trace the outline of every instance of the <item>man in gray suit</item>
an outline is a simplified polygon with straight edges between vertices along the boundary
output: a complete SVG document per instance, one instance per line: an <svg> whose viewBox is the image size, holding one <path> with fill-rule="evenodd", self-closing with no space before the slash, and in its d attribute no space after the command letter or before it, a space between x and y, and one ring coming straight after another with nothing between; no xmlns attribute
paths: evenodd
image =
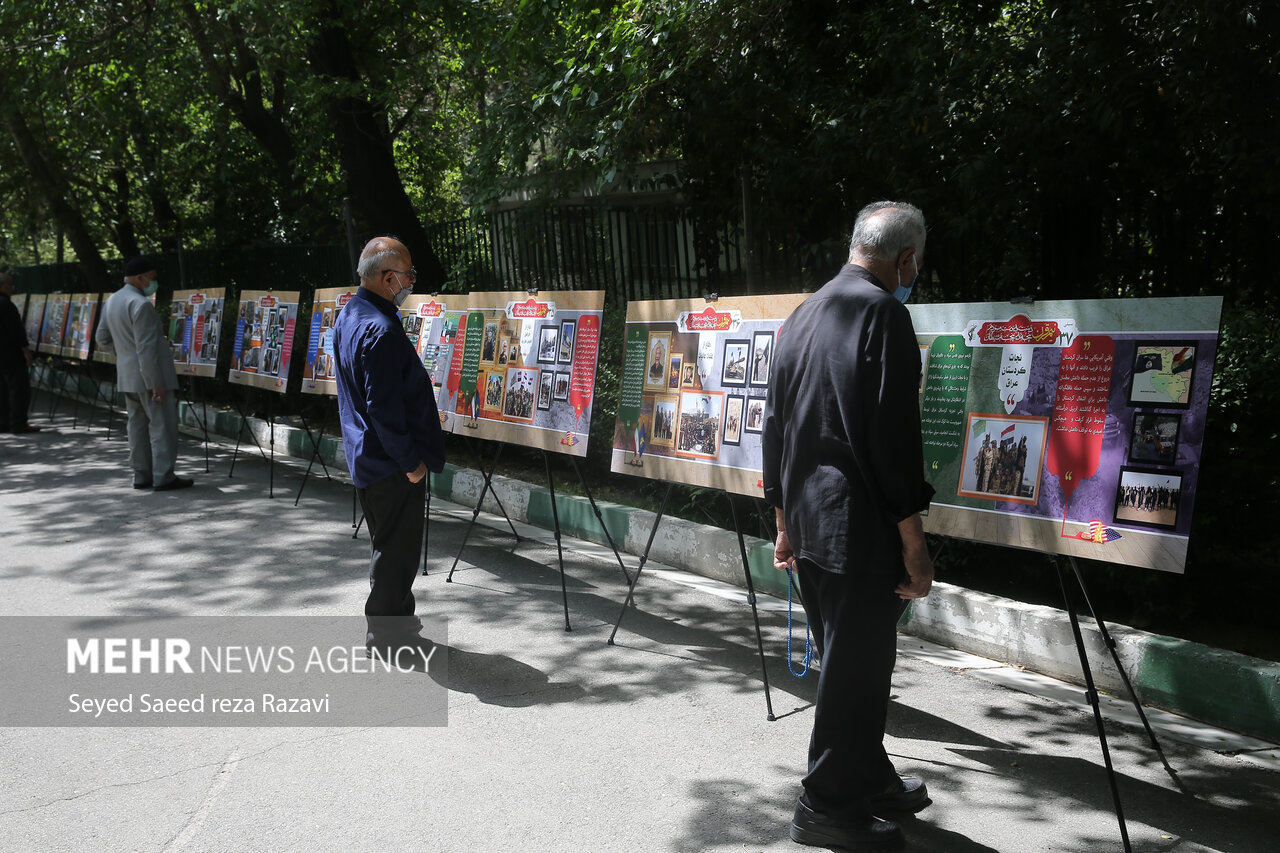
<svg viewBox="0 0 1280 853"><path fill-rule="evenodd" d="M124 286L109 297L104 305L97 344L114 351L117 359L117 389L125 395L128 417L128 431L134 488L164 491L193 486L193 479L177 477L174 472L177 450L177 376L169 343L164 334L160 318L148 297L154 294L157 286L155 265L144 257L131 259L125 266Z"/></svg>

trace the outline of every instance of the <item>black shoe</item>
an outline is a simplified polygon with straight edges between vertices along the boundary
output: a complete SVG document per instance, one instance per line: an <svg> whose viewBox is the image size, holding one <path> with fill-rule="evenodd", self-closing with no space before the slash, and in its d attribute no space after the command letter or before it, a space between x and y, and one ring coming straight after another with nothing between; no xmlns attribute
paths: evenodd
<svg viewBox="0 0 1280 853"><path fill-rule="evenodd" d="M133 484L133 488L136 490L151 489L153 485L152 481L148 480L148 481Z"/></svg>
<svg viewBox="0 0 1280 853"><path fill-rule="evenodd" d="M869 803L873 813L913 814L921 811L932 804L923 779L911 776L901 776L890 785L886 791L870 799Z"/></svg>
<svg viewBox="0 0 1280 853"><path fill-rule="evenodd" d="M835 817L815 810L801 797L797 802L790 830L790 838L799 844L821 847L835 847L850 851L895 851L905 848L905 838L900 828L896 823L869 815L859 819L855 818Z"/></svg>
<svg viewBox="0 0 1280 853"><path fill-rule="evenodd" d="M194 485L194 480L191 478L176 477L172 480L155 486L153 491L166 491L184 489Z"/></svg>

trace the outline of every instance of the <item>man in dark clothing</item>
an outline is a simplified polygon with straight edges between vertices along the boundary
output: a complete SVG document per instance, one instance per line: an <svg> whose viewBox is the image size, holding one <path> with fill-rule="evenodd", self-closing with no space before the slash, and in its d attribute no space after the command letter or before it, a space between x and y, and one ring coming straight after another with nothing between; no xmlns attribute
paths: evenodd
<svg viewBox="0 0 1280 853"><path fill-rule="evenodd" d="M430 378L402 327L397 308L411 292L416 277L407 248L394 238L382 237L371 240L364 248L357 269L362 283L338 316L333 333L340 420L347 463L367 522L371 543L370 591L364 607L368 625L366 641L371 654L414 644L419 626L412 589L422 545L427 471L440 472L445 462L444 441Z"/></svg>
<svg viewBox="0 0 1280 853"><path fill-rule="evenodd" d="M9 273L0 273L0 431L21 434L39 432L40 428L28 424L27 418L30 401L29 368L34 364L26 331L17 307L13 302L14 280Z"/></svg>
<svg viewBox="0 0 1280 853"><path fill-rule="evenodd" d="M862 850L899 849L905 843L898 824L875 815L919 811L931 803L921 779L898 776L882 745L896 651L896 625L907 600L926 596L934 577L920 516L934 492L925 481L918 401L920 358L910 315L904 305L924 255L925 225L920 210L903 203L880 202L863 209L855 226L848 265L786 320L778 336L767 399L763 439L763 481L766 500L776 509L778 532L774 563L780 570L794 565L821 664L807 772L791 826L791 838L804 844Z"/></svg>

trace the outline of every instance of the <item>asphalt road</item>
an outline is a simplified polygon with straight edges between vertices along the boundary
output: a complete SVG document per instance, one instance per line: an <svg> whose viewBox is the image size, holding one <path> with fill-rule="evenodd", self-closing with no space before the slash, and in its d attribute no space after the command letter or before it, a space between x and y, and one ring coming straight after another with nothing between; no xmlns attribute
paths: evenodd
<svg viewBox="0 0 1280 853"><path fill-rule="evenodd" d="M787 829L804 764L815 678L787 674L785 611L761 614L776 721L768 722L750 612L740 592L712 594L707 583L646 571L613 646L606 643L626 590L613 556L586 542L564 542L572 632L565 631L554 541L514 540L509 531L477 525L451 584L444 582L471 512L435 500L430 527L430 574L416 583L421 612L448 623L447 727L51 727L0 729L0 849L27 851L792 851ZM210 475L196 444L186 439L180 473L195 474L198 484L185 492L158 494L130 490L125 443L58 417L56 433L0 438L0 595L6 614L94 618L359 614L366 590L368 538L352 539L350 486L313 479L295 508L299 470L278 464L272 500L264 461L242 455L229 478L230 448L214 448ZM1073 687L1066 702L1007 687L969 659L903 636L886 744L900 771L925 776L935 804L903 827L915 852L1123 850L1093 718ZM1171 739L1161 739L1176 779L1166 771L1140 729L1114 721L1107 728L1133 850L1259 853L1280 849L1280 775L1263 764Z"/></svg>

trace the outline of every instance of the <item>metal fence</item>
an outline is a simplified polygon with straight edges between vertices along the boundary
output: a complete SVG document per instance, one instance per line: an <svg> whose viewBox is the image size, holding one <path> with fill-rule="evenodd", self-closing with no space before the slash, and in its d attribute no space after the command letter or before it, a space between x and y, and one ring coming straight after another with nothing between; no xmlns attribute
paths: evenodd
<svg viewBox="0 0 1280 853"><path fill-rule="evenodd" d="M819 284L837 270L842 260L806 254L793 238L756 234L748 242L740 222L709 222L695 218L686 206L671 204L623 205L571 204L567 205L529 205L431 225L427 230L433 249L447 273L446 291L543 289L548 290L600 289L613 306L640 299L692 298L710 292L731 295L799 290ZM299 290L308 303L315 288L353 283L347 246L335 244L187 250L156 255L163 290L225 287L231 290ZM75 263L16 268L20 290L39 293L85 291L84 277ZM112 271L123 270L122 258L107 262Z"/></svg>

